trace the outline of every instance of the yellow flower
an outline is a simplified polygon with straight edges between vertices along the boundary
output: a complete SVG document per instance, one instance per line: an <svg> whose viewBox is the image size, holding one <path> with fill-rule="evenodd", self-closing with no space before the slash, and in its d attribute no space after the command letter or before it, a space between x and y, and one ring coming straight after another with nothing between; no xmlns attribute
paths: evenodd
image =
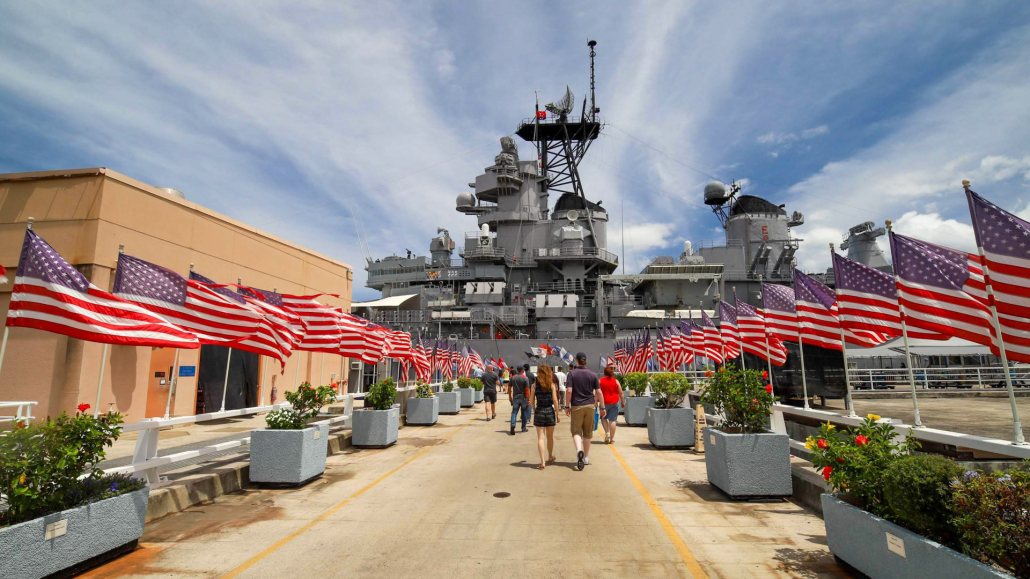
<svg viewBox="0 0 1030 579"><path fill-rule="evenodd" d="M868 418L874 421L878 421L881 420L881 416L873 414L868 414L867 417Z"/></svg>
<svg viewBox="0 0 1030 579"><path fill-rule="evenodd" d="M810 439L808 440L807 440L805 444L805 448L810 451L814 450L814 446L815 446L814 442Z"/></svg>
<svg viewBox="0 0 1030 579"><path fill-rule="evenodd" d="M828 422L826 424L827 430L831 430L835 429L835 425L832 424Z"/></svg>
<svg viewBox="0 0 1030 579"><path fill-rule="evenodd" d="M24 474L23 473L19 479L19 484L20 484L24 485L26 480L26 475Z"/></svg>

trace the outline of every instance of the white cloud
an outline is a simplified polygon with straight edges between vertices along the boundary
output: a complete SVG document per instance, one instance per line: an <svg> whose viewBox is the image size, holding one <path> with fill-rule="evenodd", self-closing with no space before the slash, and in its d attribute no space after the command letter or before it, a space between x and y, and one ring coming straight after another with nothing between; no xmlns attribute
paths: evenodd
<svg viewBox="0 0 1030 579"><path fill-rule="evenodd" d="M943 219L939 213L930 213L926 214L915 211L909 211L902 215L893 225L893 229L897 233L947 247L972 252L976 252L975 240L973 230L970 224L953 219Z"/></svg>
<svg viewBox="0 0 1030 579"><path fill-rule="evenodd" d="M801 135L801 139L809 139L826 134L830 131L826 124L804 130Z"/></svg>

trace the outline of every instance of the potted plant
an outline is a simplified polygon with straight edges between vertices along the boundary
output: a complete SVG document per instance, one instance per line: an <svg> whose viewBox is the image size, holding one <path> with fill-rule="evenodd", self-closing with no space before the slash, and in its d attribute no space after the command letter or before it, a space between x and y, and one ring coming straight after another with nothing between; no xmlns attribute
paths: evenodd
<svg viewBox="0 0 1030 579"><path fill-rule="evenodd" d="M251 431L249 481L257 483L300 485L320 475L325 471L329 424L308 425L310 421L316 417L324 406L336 400L336 390L328 385L316 387L305 381L293 392L286 392L285 397L291 406L274 410L266 415L266 428Z"/></svg>
<svg viewBox="0 0 1030 579"><path fill-rule="evenodd" d="M650 377L650 384L655 402L655 407L647 409L647 418L648 438L652 445L660 449L673 449L693 446L695 442L695 414L693 409L680 407L690 387L690 383L685 376L675 373L659 373Z"/></svg>
<svg viewBox="0 0 1030 579"><path fill-rule="evenodd" d="M418 425L429 426L437 424L440 406L440 400L434 394L428 384L418 380L416 390L416 397L407 400L406 413L406 424L411 425Z"/></svg>
<svg viewBox="0 0 1030 579"><path fill-rule="evenodd" d="M107 475L95 467L105 456L104 448L112 445L120 434L121 417L118 413L87 414L90 405L82 404L73 418L64 413L55 419L47 419L27 427L20 423L0 436L0 488L8 507L0 513L0 576L16 578L45 576L57 573L74 574L89 567L93 558L108 557L131 550L142 536L149 496L145 482L122 475Z"/></svg>
<svg viewBox="0 0 1030 579"><path fill-rule="evenodd" d="M484 401L484 395L483 391L484 387L480 379L471 379L471 386L474 391L474 402L477 403Z"/></svg>
<svg viewBox="0 0 1030 579"><path fill-rule="evenodd" d="M626 424L632 426L647 426L647 409L655 406L655 400L651 395L646 395L648 384L648 374L639 372L633 372L625 375L624 387L630 391L630 396L626 398L624 417Z"/></svg>
<svg viewBox="0 0 1030 579"><path fill-rule="evenodd" d="M359 448L383 448L393 444L398 440L399 422L399 408L393 406L398 392L391 381L385 380L374 385L365 396L365 408L353 411L353 432L352 445Z"/></svg>
<svg viewBox="0 0 1030 579"><path fill-rule="evenodd" d="M767 424L771 406L775 401L771 386L762 384L768 373L723 366L716 372L706 371L707 380L701 392L701 403L712 405L716 413L723 417L719 426L704 428L707 475L709 482L733 498L788 496L792 495L792 485L788 434L767 431Z"/></svg>
<svg viewBox="0 0 1030 579"><path fill-rule="evenodd" d="M441 391L437 395L439 402L439 414L458 414L461 408L460 399L460 393L454 391L454 385L452 381L448 380L441 387Z"/></svg>
<svg viewBox="0 0 1030 579"><path fill-rule="evenodd" d="M457 380L457 389L460 394L460 405L462 408L466 408L474 406L475 400L474 390L472 387L472 379L467 377L459 377Z"/></svg>
<svg viewBox="0 0 1030 579"><path fill-rule="evenodd" d="M874 579L925 577L930 569L935 577L971 579L1010 576L958 552L962 550L976 558L1014 571L1017 577L1030 577L1030 473L1025 471L989 476L967 471L942 456L911 454L919 445L911 436L899 442L894 427L869 414L857 429L841 432L828 423L822 426L818 436L808 438L805 446L812 452L811 459L834 491L821 496L828 546L838 560Z"/></svg>

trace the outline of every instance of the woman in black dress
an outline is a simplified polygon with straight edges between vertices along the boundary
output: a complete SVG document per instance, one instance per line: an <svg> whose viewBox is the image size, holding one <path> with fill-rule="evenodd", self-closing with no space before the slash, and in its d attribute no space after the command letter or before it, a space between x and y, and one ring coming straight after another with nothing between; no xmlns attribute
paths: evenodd
<svg viewBox="0 0 1030 579"><path fill-rule="evenodd" d="M553 455L553 448L554 444L553 435L555 425L560 421L557 404L558 400L553 372L550 366L544 365L538 368L535 385L531 388L530 407L534 409L534 423L538 436L538 446L541 462L538 469L543 470L548 463L553 463L556 459Z"/></svg>

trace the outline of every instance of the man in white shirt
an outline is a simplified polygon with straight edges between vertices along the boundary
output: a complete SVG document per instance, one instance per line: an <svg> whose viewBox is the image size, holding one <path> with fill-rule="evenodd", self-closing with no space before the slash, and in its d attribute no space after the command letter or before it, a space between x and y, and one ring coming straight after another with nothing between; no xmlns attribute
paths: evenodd
<svg viewBox="0 0 1030 579"><path fill-rule="evenodd" d="M565 409L565 396L566 374L563 370L563 366L557 366L554 372L554 375L558 383L558 391L560 402L560 408Z"/></svg>

